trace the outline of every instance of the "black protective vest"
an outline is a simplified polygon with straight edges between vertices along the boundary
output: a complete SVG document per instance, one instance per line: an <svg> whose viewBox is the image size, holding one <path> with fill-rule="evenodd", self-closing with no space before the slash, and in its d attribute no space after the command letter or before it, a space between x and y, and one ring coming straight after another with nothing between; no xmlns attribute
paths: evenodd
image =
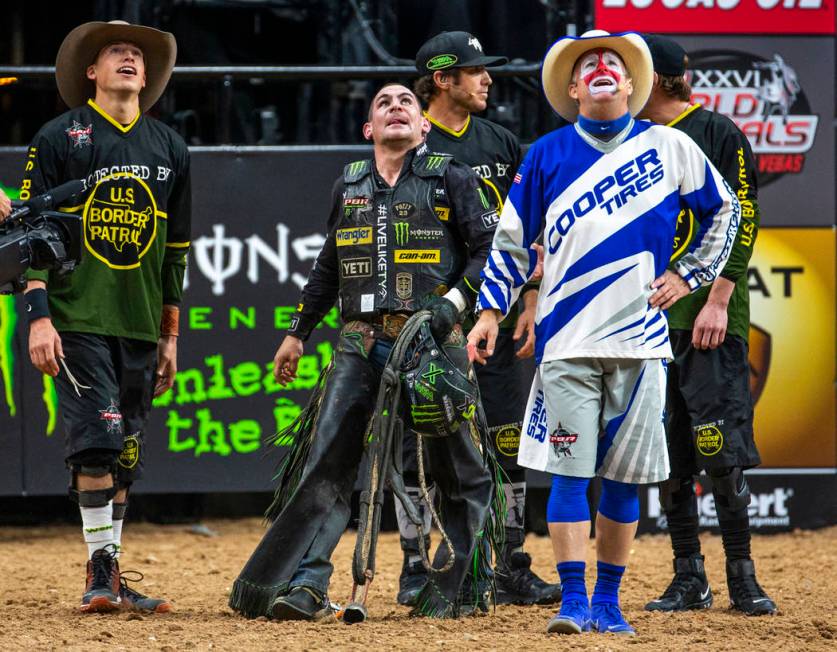
<svg viewBox="0 0 837 652"><path fill-rule="evenodd" d="M403 173L394 187L378 187L370 160L349 163L344 170L345 193L342 212L335 235L340 277L340 308L344 320L364 318L385 313L402 312L411 313L419 309L428 294L444 292L459 280L466 259L464 247L450 223L450 206L445 193L443 178L451 157L442 155L415 155L409 173Z"/></svg>

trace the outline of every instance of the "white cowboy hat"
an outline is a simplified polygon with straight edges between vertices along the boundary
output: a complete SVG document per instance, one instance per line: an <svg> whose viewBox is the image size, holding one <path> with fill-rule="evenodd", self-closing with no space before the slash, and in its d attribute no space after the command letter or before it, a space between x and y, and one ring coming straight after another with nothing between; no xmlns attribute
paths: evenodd
<svg viewBox="0 0 837 652"><path fill-rule="evenodd" d="M542 68L542 82L545 94L552 107L561 117L570 122L574 122L578 115L578 107L576 101L569 96L568 87L571 82L574 65L583 54L591 50L602 48L615 51L623 61L632 80L633 92L628 100L628 108L632 116L636 116L646 103L653 85L653 65L649 49L643 38L637 33L628 32L612 35L604 30L591 30L578 37L564 37L555 42L545 56Z"/></svg>
<svg viewBox="0 0 837 652"><path fill-rule="evenodd" d="M62 42L56 60L56 80L59 92L65 103L71 108L79 106L95 95L95 83L86 77L86 69L94 63L97 56L103 47L113 42L130 42L142 49L146 71L146 86L139 93L140 110L144 112L154 105L165 89L175 63L177 48L174 36L170 33L139 25L133 25L123 21L105 22L88 22L73 29Z"/></svg>

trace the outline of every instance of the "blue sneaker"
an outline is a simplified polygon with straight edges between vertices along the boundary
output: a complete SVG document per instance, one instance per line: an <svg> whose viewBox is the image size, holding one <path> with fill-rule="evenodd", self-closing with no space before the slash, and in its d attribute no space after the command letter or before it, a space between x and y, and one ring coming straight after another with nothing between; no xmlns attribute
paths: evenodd
<svg viewBox="0 0 837 652"><path fill-rule="evenodd" d="M586 601L576 600L567 600L562 603L560 611L549 622L547 628L547 633L578 634L585 632L590 631L590 607Z"/></svg>
<svg viewBox="0 0 837 652"><path fill-rule="evenodd" d="M600 633L609 633L632 636L636 635L636 631L627 623L623 616L619 605L610 603L593 605L591 609L591 622L592 628Z"/></svg>

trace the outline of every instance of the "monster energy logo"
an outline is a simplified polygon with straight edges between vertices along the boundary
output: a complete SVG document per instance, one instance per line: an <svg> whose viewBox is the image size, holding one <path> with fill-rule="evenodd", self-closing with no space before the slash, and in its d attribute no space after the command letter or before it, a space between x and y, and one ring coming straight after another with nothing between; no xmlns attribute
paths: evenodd
<svg viewBox="0 0 837 652"><path fill-rule="evenodd" d="M349 164L349 175L353 176L359 174L364 170L367 161L356 161Z"/></svg>
<svg viewBox="0 0 837 652"><path fill-rule="evenodd" d="M394 222L396 245L406 245L409 240L409 223L405 222Z"/></svg>
<svg viewBox="0 0 837 652"><path fill-rule="evenodd" d="M13 345L14 333L17 320L13 296L1 296L0 301L0 374L2 378L5 391L5 398L9 411L10 416L16 416L16 405L14 399L13 374L14 366L14 354Z"/></svg>
<svg viewBox="0 0 837 652"><path fill-rule="evenodd" d="M490 206L488 199L482 187L478 187L477 190L482 204L485 209L488 209Z"/></svg>
<svg viewBox="0 0 837 652"><path fill-rule="evenodd" d="M426 170L434 170L440 168L445 159L446 158L442 156L432 155L427 157L426 162Z"/></svg>
<svg viewBox="0 0 837 652"><path fill-rule="evenodd" d="M437 366L435 363L431 362L428 366L428 371L422 374L422 379L423 379L430 383L430 385L435 386L436 379L439 375L443 375L445 373L444 370Z"/></svg>
<svg viewBox="0 0 837 652"><path fill-rule="evenodd" d="M11 417L16 416L17 410L14 398L14 335L18 319L15 307L15 299L11 296L0 296L0 378L3 382L4 396ZM46 436L51 436L55 430L57 419L57 396L53 379L49 376L43 375L43 390L42 398L47 414Z"/></svg>
<svg viewBox="0 0 837 652"><path fill-rule="evenodd" d="M427 404L423 405L411 405L411 415L413 422L417 424L422 423L437 423L442 419L443 415L442 409L437 404Z"/></svg>

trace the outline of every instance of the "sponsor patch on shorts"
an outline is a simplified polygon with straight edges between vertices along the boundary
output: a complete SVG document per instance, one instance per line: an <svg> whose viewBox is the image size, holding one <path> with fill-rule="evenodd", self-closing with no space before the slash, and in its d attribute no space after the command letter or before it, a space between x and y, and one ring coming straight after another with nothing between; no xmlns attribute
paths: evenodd
<svg viewBox="0 0 837 652"><path fill-rule="evenodd" d="M695 437L695 444L698 451L701 455L708 456L712 456L720 452L723 446L724 439L722 431L718 427L722 422L715 422L701 425L694 427Z"/></svg>
<svg viewBox="0 0 837 652"><path fill-rule="evenodd" d="M503 455L509 457L516 457L520 446L521 428L520 424L508 424L491 428L489 430L494 433L494 440L496 450Z"/></svg>
<svg viewBox="0 0 837 652"><path fill-rule="evenodd" d="M140 457L140 446L139 433L135 433L124 438L123 448L118 458L119 465L126 469L132 469L136 467Z"/></svg>

